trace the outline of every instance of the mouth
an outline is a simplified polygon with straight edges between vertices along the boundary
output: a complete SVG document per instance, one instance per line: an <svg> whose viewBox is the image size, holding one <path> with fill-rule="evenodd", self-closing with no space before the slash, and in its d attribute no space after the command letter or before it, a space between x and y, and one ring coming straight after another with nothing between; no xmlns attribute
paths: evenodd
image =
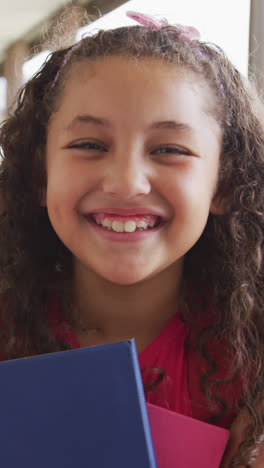
<svg viewBox="0 0 264 468"><path fill-rule="evenodd" d="M124 216L111 213L92 213L85 216L92 223L105 230L110 231L117 233L123 233L130 234L139 231L150 231L155 229L166 221L160 216L154 215L130 215Z"/></svg>
<svg viewBox="0 0 264 468"><path fill-rule="evenodd" d="M145 242L154 240L159 233L163 228L167 221L167 220L157 215L148 215L144 214L136 215L131 215L126 216L109 213L97 213L88 213L83 216L96 236L98 238L110 243L123 243L127 245L129 243Z"/></svg>

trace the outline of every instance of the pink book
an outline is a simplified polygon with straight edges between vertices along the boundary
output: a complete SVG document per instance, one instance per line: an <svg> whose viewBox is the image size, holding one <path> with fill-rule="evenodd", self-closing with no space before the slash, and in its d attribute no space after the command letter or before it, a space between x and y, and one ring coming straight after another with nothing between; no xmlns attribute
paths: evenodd
<svg viewBox="0 0 264 468"><path fill-rule="evenodd" d="M229 431L174 412L149 403L147 403L148 412L154 448L156 453L158 468L219 468L229 437Z"/></svg>

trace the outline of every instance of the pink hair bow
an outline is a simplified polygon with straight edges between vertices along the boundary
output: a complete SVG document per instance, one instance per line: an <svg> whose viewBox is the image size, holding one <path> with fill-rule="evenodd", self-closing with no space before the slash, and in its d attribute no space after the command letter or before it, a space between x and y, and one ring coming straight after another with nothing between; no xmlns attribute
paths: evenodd
<svg viewBox="0 0 264 468"><path fill-rule="evenodd" d="M179 37L184 39L191 40L200 40L200 34L198 30L194 27L176 24L170 25L166 18L162 18L158 19L151 15L136 12L132 11L127 11L126 15L130 18L145 26L149 27L152 29L158 30L169 26L173 26L179 30Z"/></svg>

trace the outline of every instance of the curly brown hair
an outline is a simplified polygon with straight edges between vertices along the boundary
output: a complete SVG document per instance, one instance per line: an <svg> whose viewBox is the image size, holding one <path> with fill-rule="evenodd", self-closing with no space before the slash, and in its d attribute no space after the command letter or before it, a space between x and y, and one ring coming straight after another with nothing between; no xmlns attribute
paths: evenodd
<svg viewBox="0 0 264 468"><path fill-rule="evenodd" d="M75 63L110 56L121 56L139 59L149 57L180 65L197 73L214 90L216 105L213 113L223 132L219 177L216 195L226 207L224 214L219 216L210 215L202 237L186 255L185 270L185 289L192 292L192 299L186 295L186 308L181 318L197 329L197 341L200 352L210 365L210 369L201 379L201 387L210 400L214 398L211 390L216 363L209 357L208 344L212 336L224 339L232 353L232 376L243 375L243 403L248 410L252 421L247 440L241 444L239 451L232 463L234 467L240 464L250 466L263 432L263 420L257 409L257 401L264 396L264 374L263 355L264 333L263 243L264 221L264 130L262 105L254 89L236 70L219 47L212 44L182 39L176 27L165 27L158 31L140 26L135 26L100 32L84 38L72 47L52 53L41 69L24 87L19 96L16 111L1 125L0 142L2 157L0 176L0 273L0 292L3 298L3 306L1 311L3 352L6 359L24 355L33 349L35 353L51 352L67 347L56 342L51 336L44 312L47 299L52 289L62 293L71 266L71 254L61 242L50 224L46 208L40 206L41 193L46 184L45 153L47 130L50 119L58 104L69 70ZM216 311L214 323L206 327L198 327L200 316L207 304ZM205 300L201 307L196 306L203 290ZM220 410L225 404L218 399Z"/></svg>

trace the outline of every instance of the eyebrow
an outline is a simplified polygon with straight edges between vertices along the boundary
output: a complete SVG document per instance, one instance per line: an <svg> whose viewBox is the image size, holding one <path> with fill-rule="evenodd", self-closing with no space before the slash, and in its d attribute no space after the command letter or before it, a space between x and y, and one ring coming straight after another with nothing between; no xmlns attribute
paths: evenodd
<svg viewBox="0 0 264 468"><path fill-rule="evenodd" d="M110 128L112 125L110 121L106 119L97 117L90 115L80 115L76 116L64 130L69 131L73 130L79 123L83 123L92 124L97 126L106 127ZM152 123L149 128L152 129L169 129L181 131L186 131L190 132L194 130L190 125L172 120L166 121L160 121Z"/></svg>
<svg viewBox="0 0 264 468"><path fill-rule="evenodd" d="M184 123L173 121L169 120L171 121L161 121L153 123L150 127L150 128L157 129L169 129L185 131L193 131L193 128L189 125Z"/></svg>
<svg viewBox="0 0 264 468"><path fill-rule="evenodd" d="M76 125L80 123L91 123L98 126L103 126L110 127L111 125L111 123L106 119L100 118L90 115L78 115L72 120L68 126L66 126L65 130L73 130Z"/></svg>

